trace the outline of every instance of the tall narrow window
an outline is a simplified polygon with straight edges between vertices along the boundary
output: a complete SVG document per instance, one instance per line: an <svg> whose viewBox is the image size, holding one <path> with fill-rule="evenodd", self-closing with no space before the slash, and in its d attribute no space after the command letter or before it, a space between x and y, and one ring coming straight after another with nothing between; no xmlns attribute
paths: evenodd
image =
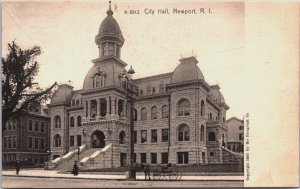
<svg viewBox="0 0 300 189"><path fill-rule="evenodd" d="M70 127L74 127L74 117L71 117L70 120Z"/></svg>
<svg viewBox="0 0 300 189"><path fill-rule="evenodd" d="M141 153L140 155L141 159L141 163L147 163L147 157L146 153Z"/></svg>
<svg viewBox="0 0 300 189"><path fill-rule="evenodd" d="M142 108L141 111L141 120L147 120L147 112L146 108Z"/></svg>
<svg viewBox="0 0 300 189"><path fill-rule="evenodd" d="M100 101L100 116L102 117L106 116L107 112L107 103L105 98L101 98Z"/></svg>
<svg viewBox="0 0 300 189"><path fill-rule="evenodd" d="M181 125L180 127L179 125L178 132L178 141L189 141L189 127L186 125Z"/></svg>
<svg viewBox="0 0 300 189"><path fill-rule="evenodd" d="M168 129L162 129L162 142L168 142L169 138L169 136Z"/></svg>
<svg viewBox="0 0 300 189"><path fill-rule="evenodd" d="M77 116L77 125L78 127L81 126L81 116Z"/></svg>
<svg viewBox="0 0 300 189"><path fill-rule="evenodd" d="M70 136L70 146L74 146L74 136Z"/></svg>
<svg viewBox="0 0 300 189"><path fill-rule="evenodd" d="M81 146L82 142L81 141L81 135L77 135L77 146Z"/></svg>
<svg viewBox="0 0 300 189"><path fill-rule="evenodd" d="M54 120L55 128L61 128L61 120L60 115L59 117L58 115L54 117Z"/></svg>
<svg viewBox="0 0 300 189"><path fill-rule="evenodd" d="M39 126L38 121L35 121L35 127L34 128L36 129L34 129L37 133L39 129L38 130Z"/></svg>
<svg viewBox="0 0 300 189"><path fill-rule="evenodd" d="M168 153L166 152L162 153L161 154L161 163L163 164L167 164L168 162Z"/></svg>
<svg viewBox="0 0 300 189"><path fill-rule="evenodd" d="M150 95L151 93L151 86L147 86L147 95Z"/></svg>
<svg viewBox="0 0 300 189"><path fill-rule="evenodd" d="M135 108L133 111L133 120L136 121L137 121L137 110Z"/></svg>
<svg viewBox="0 0 300 189"><path fill-rule="evenodd" d="M113 43L108 43L108 55L114 55L114 50L115 44Z"/></svg>
<svg viewBox="0 0 300 189"><path fill-rule="evenodd" d="M141 143L143 143L147 142L147 131L145 130L141 130Z"/></svg>
<svg viewBox="0 0 300 189"><path fill-rule="evenodd" d="M152 143L156 143L157 141L157 130L155 129L156 130L151 130L151 141Z"/></svg>
<svg viewBox="0 0 300 189"><path fill-rule="evenodd" d="M164 93L164 84L160 84L159 89L159 93Z"/></svg>
<svg viewBox="0 0 300 189"><path fill-rule="evenodd" d="M107 48L106 43L102 43L101 48L102 46L102 57L105 56L107 56Z"/></svg>
<svg viewBox="0 0 300 189"><path fill-rule="evenodd" d="M162 108L162 118L169 118L169 109L167 105L164 105Z"/></svg>
<svg viewBox="0 0 300 189"><path fill-rule="evenodd" d="M54 144L53 142L54 146L55 147L60 147L61 145L61 139L60 134L59 136L58 134L54 136Z"/></svg>
<svg viewBox="0 0 300 189"><path fill-rule="evenodd" d="M31 125L33 125L32 120L29 120L28 123L28 130L31 131L33 130L33 126Z"/></svg>
<svg viewBox="0 0 300 189"><path fill-rule="evenodd" d="M125 142L125 132L123 131L121 131L119 135L119 142L120 144L124 144Z"/></svg>
<svg viewBox="0 0 300 189"><path fill-rule="evenodd" d="M37 138L35 138L34 143L34 148L37 149L38 149L39 141L39 139Z"/></svg>
<svg viewBox="0 0 300 189"><path fill-rule="evenodd" d="M181 99L178 103L178 116L186 116L190 115L190 102L186 99Z"/></svg>
<svg viewBox="0 0 300 189"><path fill-rule="evenodd" d="M204 127L205 126L201 125L200 134L200 141L203 142L204 142Z"/></svg>
<svg viewBox="0 0 300 189"><path fill-rule="evenodd" d="M41 122L40 130L41 132L45 132L45 126L44 122Z"/></svg>
<svg viewBox="0 0 300 189"><path fill-rule="evenodd" d="M40 139L40 147L41 149L45 149L45 140L44 139Z"/></svg>
<svg viewBox="0 0 300 189"><path fill-rule="evenodd" d="M151 108L151 119L157 119L158 111L156 106L155 106Z"/></svg>
<svg viewBox="0 0 300 189"><path fill-rule="evenodd" d="M201 104L201 116L204 116L205 112L205 110L204 101L202 99Z"/></svg>
<svg viewBox="0 0 300 189"><path fill-rule="evenodd" d="M137 142L137 131L134 131L134 140L133 138L135 145Z"/></svg>
<svg viewBox="0 0 300 189"><path fill-rule="evenodd" d="M32 144L33 142L32 137L29 137L28 140L28 148L31 149L32 149Z"/></svg>
<svg viewBox="0 0 300 189"><path fill-rule="evenodd" d="M150 154L151 156L151 164L157 164L157 153L152 153Z"/></svg>
<svg viewBox="0 0 300 189"><path fill-rule="evenodd" d="M13 139L12 144L12 148L16 148L16 144L17 143L16 139L17 141L16 136L13 136L12 139Z"/></svg>

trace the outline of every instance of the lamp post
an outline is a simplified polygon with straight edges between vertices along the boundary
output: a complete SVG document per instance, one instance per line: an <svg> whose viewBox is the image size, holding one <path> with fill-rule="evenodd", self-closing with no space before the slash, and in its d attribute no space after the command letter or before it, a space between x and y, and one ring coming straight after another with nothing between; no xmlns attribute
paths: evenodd
<svg viewBox="0 0 300 189"><path fill-rule="evenodd" d="M135 180L136 178L135 164L134 155L134 117L133 113L134 99L134 95L137 94L136 86L134 84L132 80L132 75L135 73L134 68L133 70L131 66L130 69L128 71L129 76L130 76L127 89L128 93L129 100L130 104L130 165L129 180Z"/></svg>

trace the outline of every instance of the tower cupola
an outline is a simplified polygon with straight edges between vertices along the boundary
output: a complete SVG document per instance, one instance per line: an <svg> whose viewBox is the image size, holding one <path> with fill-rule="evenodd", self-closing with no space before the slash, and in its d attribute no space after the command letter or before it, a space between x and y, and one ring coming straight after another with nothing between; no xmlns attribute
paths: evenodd
<svg viewBox="0 0 300 189"><path fill-rule="evenodd" d="M113 16L113 12L111 9L111 1L109 1L109 8L106 13L108 13L106 17L102 22L100 26L98 34L95 38L95 41L98 46L99 50L99 57L102 58L110 56L114 56L118 58L120 58L121 51L121 47L123 46L125 40L120 29L119 25Z"/></svg>

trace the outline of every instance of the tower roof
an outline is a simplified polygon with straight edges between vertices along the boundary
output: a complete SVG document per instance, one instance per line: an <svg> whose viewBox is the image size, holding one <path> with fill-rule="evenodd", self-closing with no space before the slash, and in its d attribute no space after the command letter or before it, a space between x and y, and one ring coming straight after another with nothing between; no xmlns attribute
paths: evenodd
<svg viewBox="0 0 300 189"><path fill-rule="evenodd" d="M114 37L118 39L123 43L125 41L118 23L117 22L114 18L113 16L113 12L111 9L111 2L110 0L109 8L107 12L107 16L106 17L102 22L100 26L98 34L96 37L96 42L99 46L99 43L106 37L110 37L108 38Z"/></svg>

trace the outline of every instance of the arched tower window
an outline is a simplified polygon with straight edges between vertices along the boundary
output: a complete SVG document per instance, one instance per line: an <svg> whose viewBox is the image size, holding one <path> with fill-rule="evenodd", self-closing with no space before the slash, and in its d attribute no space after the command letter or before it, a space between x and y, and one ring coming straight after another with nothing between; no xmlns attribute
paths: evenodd
<svg viewBox="0 0 300 189"><path fill-rule="evenodd" d="M55 128L61 128L61 120L60 115L59 117L58 115L54 117L54 120Z"/></svg>
<svg viewBox="0 0 300 189"><path fill-rule="evenodd" d="M119 135L119 142L120 144L124 144L125 140L125 132L123 131L121 131Z"/></svg>
<svg viewBox="0 0 300 189"><path fill-rule="evenodd" d="M184 124L184 125L179 126L178 129L178 141L189 141L189 136L190 136L189 132L189 128L188 126Z"/></svg>
<svg viewBox="0 0 300 189"><path fill-rule="evenodd" d="M210 132L208 135L208 141L215 141L216 140L215 135L215 133L214 132Z"/></svg>
<svg viewBox="0 0 300 189"><path fill-rule="evenodd" d="M60 147L61 145L61 139L60 135L56 134L54 137L54 144L53 142L54 146L55 147Z"/></svg>
<svg viewBox="0 0 300 189"><path fill-rule="evenodd" d="M200 141L203 142L204 142L204 127L205 126L201 125L200 134Z"/></svg>
<svg viewBox="0 0 300 189"><path fill-rule="evenodd" d="M141 109L141 120L147 120L147 111L145 107Z"/></svg>
<svg viewBox="0 0 300 189"><path fill-rule="evenodd" d="M201 110L201 116L204 116L205 110L204 101L202 99L201 103L201 107L200 112Z"/></svg>
<svg viewBox="0 0 300 189"><path fill-rule="evenodd" d="M151 108L151 119L157 119L158 111L156 106L155 106Z"/></svg>
<svg viewBox="0 0 300 189"><path fill-rule="evenodd" d="M74 117L70 117L70 127L74 127Z"/></svg>
<svg viewBox="0 0 300 189"><path fill-rule="evenodd" d="M77 116L77 126L81 126L81 116Z"/></svg>
<svg viewBox="0 0 300 189"><path fill-rule="evenodd" d="M178 116L186 116L190 115L190 102L186 99L182 99L178 101Z"/></svg>
<svg viewBox="0 0 300 189"><path fill-rule="evenodd" d="M167 105L164 105L162 108L162 118L169 118L169 110Z"/></svg>

